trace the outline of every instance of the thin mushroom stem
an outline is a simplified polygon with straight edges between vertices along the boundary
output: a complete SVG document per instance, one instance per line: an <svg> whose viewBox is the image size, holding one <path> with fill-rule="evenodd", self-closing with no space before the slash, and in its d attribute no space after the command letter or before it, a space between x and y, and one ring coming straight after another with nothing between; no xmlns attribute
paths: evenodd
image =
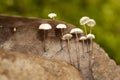
<svg viewBox="0 0 120 80"><path fill-rule="evenodd" d="M54 20L54 16L53 18L50 19Z"/></svg>
<svg viewBox="0 0 120 80"><path fill-rule="evenodd" d="M71 54L70 51L71 47L69 39L67 39L68 44L67 42L68 48L68 50L70 62L72 64Z"/></svg>
<svg viewBox="0 0 120 80"><path fill-rule="evenodd" d="M45 43L46 42L45 37L46 33L45 35L45 29L44 31L44 35L43 39L44 37L43 42L43 46L44 52L46 52L46 48Z"/></svg>
<svg viewBox="0 0 120 80"><path fill-rule="evenodd" d="M94 64L94 58L93 47L93 40L91 38L91 54L93 57L92 56L93 62ZM91 63L91 65L92 65L92 64Z"/></svg>
<svg viewBox="0 0 120 80"><path fill-rule="evenodd" d="M78 37L77 33L75 33L76 37L76 41L80 40L78 38Z"/></svg>
<svg viewBox="0 0 120 80"><path fill-rule="evenodd" d="M87 52L89 56L88 58L88 62L89 74L91 74L91 57L89 49L90 51L90 45L88 44L88 40L86 46L87 44Z"/></svg>
<svg viewBox="0 0 120 80"><path fill-rule="evenodd" d="M92 73L92 64L93 62L94 64L94 59L92 63L92 56L92 54L94 58L93 51L93 41L91 37L90 42L90 48L89 61L89 69L91 76L91 80L95 80Z"/></svg>
<svg viewBox="0 0 120 80"><path fill-rule="evenodd" d="M91 49L90 47L91 53L92 55L93 51L93 41L94 40L90 39L91 43L90 41L91 45Z"/></svg>
<svg viewBox="0 0 120 80"><path fill-rule="evenodd" d="M82 45L83 55L84 53L84 47L85 43L84 45L84 40L82 40Z"/></svg>
<svg viewBox="0 0 120 80"><path fill-rule="evenodd" d="M76 46L77 58L78 68L80 71L80 57L79 52L80 54L79 48L79 44L78 46L77 42L79 42L78 34L76 33L75 32L76 37L76 44L77 48Z"/></svg>
<svg viewBox="0 0 120 80"><path fill-rule="evenodd" d="M91 65L91 69L93 65L94 65L95 57L95 56L93 52L93 40L91 40L91 46L92 48L91 53L93 57L92 56L93 61Z"/></svg>
<svg viewBox="0 0 120 80"><path fill-rule="evenodd" d="M63 41L60 39L61 51L63 48ZM62 38L63 35L62 28L59 30L61 30L61 39Z"/></svg>
<svg viewBox="0 0 120 80"><path fill-rule="evenodd" d="M89 50L88 54L89 52L89 64L88 62L89 66L87 67L89 67L89 71L90 73L88 74L92 74L91 67L91 55ZM89 45L89 49L90 51L90 46L92 45ZM90 40L91 42L91 39Z"/></svg>
<svg viewBox="0 0 120 80"><path fill-rule="evenodd" d="M92 40L90 37L90 41L89 50L89 67L91 70L91 54L92 52L91 53L92 49L91 51L92 42L91 44Z"/></svg>
<svg viewBox="0 0 120 80"><path fill-rule="evenodd" d="M92 32L92 27L90 27L90 35Z"/></svg>
<svg viewBox="0 0 120 80"><path fill-rule="evenodd" d="M84 23L84 30L86 36L87 34L86 25Z"/></svg>
<svg viewBox="0 0 120 80"><path fill-rule="evenodd" d="M63 36L63 29L61 27L61 36Z"/></svg>
<svg viewBox="0 0 120 80"><path fill-rule="evenodd" d="M55 17L53 17L52 20L55 20Z"/></svg>
<svg viewBox="0 0 120 80"><path fill-rule="evenodd" d="M85 23L84 26L85 36L87 36L87 31ZM89 46L88 42L86 42L87 48L87 53L91 54L89 52L89 47L87 46Z"/></svg>

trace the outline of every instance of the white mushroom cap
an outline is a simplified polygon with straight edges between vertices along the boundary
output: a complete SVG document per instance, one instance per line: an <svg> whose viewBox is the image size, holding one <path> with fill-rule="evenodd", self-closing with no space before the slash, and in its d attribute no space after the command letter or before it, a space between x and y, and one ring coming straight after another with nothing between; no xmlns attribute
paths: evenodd
<svg viewBox="0 0 120 80"><path fill-rule="evenodd" d="M14 27L13 31L16 32L17 29Z"/></svg>
<svg viewBox="0 0 120 80"><path fill-rule="evenodd" d="M65 40L71 39L72 37L72 35L70 34L67 34L63 35L62 39Z"/></svg>
<svg viewBox="0 0 120 80"><path fill-rule="evenodd" d="M70 33L75 33L73 34L78 33L76 34L80 33L83 33L83 30L79 28L74 28L72 29L71 29Z"/></svg>
<svg viewBox="0 0 120 80"><path fill-rule="evenodd" d="M53 18L57 16L55 13L49 13L48 16L49 18Z"/></svg>
<svg viewBox="0 0 120 80"><path fill-rule="evenodd" d="M86 36L82 36L78 39L82 40L86 40L88 38Z"/></svg>
<svg viewBox="0 0 120 80"><path fill-rule="evenodd" d="M51 25L47 23L44 23L40 25L39 28L39 29L43 30L47 30L52 29Z"/></svg>
<svg viewBox="0 0 120 80"><path fill-rule="evenodd" d="M87 37L87 39L94 39L95 38L94 34L88 34Z"/></svg>
<svg viewBox="0 0 120 80"><path fill-rule="evenodd" d="M87 23L88 26L93 27L97 24L96 23L94 19L89 19Z"/></svg>
<svg viewBox="0 0 120 80"><path fill-rule="evenodd" d="M66 28L68 27L64 24L59 24L55 27L59 29Z"/></svg>
<svg viewBox="0 0 120 80"><path fill-rule="evenodd" d="M83 25L84 25L89 21L89 17L85 16L80 19L80 24Z"/></svg>

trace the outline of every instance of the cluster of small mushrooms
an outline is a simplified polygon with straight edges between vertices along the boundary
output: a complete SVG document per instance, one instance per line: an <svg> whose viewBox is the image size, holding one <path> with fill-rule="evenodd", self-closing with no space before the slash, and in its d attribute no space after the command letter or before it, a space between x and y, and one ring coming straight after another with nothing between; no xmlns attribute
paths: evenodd
<svg viewBox="0 0 120 80"><path fill-rule="evenodd" d="M91 53L92 55L93 53L93 39L95 39L94 33L93 35L92 32L93 27L97 24L96 23L94 19L90 19L89 17L85 16L81 18L80 21L80 26L81 24L84 28L84 32L83 30L79 28L75 28L71 29L71 31L69 33L65 34L63 32L64 29L68 27L66 25L62 23L57 25L56 28L60 30L60 34L61 34L60 38L61 50L63 49L63 45L62 40L65 40L67 43L68 50L70 62L73 66L74 65L74 61L73 63L70 50L71 48L70 41L73 36L74 33L76 40L75 39L76 43L75 43L76 45L76 49L77 55L76 53L77 57L78 69L80 69L80 56L79 51L80 53L79 44L78 46L79 41L82 41L82 45L83 55L85 52L84 48L85 46L85 41L88 40L90 41L90 45L88 46L88 42L87 41L87 45L89 48L90 49L86 52L89 52L89 57ZM45 39L46 31L50 30L51 28L52 30L52 26L50 24L46 23L43 23L39 25L39 30L43 30L43 35L44 33L43 40L43 49L45 53L46 51L46 46L45 44L47 39ZM55 13L51 13L47 15L49 16L48 17L52 19L53 21L57 15ZM90 30L88 34L87 32L87 28L88 26ZM13 31L16 32L17 29L14 27ZM80 37L78 36L81 35ZM89 64L90 66L90 61Z"/></svg>
<svg viewBox="0 0 120 80"><path fill-rule="evenodd" d="M73 63L71 58L70 51L71 47L70 43L70 39L73 37L73 33L74 34L76 38L75 42L76 40L76 46L78 46L76 50L77 52L77 57L78 69L80 66L80 60L79 49L79 45L77 43L80 41L82 41L83 53L85 53L84 48L85 44L85 40L88 40L89 38L91 45L90 43L89 53L90 51L89 55L91 53L92 55L93 51L93 40L95 37L93 33L92 35L92 29L95 25L96 23L94 19L90 19L89 17L85 16L81 18L80 21L80 26L81 24L84 28L84 32L83 30L79 28L75 28L71 29L70 33L65 34L64 35L63 30L68 27L64 24L58 24L56 27L56 28L61 30L61 34L60 32L61 36L61 41L60 39L61 45L61 49L63 49L62 40L66 40L67 42L68 51L69 55L70 63L72 64ZM45 44L46 39L45 38L45 34L46 30L48 30L52 29L51 25L47 23L44 23L40 25L39 28L39 29L44 31L44 42L43 43L44 51L46 51ZM51 13L47 15L49 16L48 17L52 19L53 21L57 15L55 13ZM87 32L87 27L85 26L89 26L90 28L89 27L90 30L88 34ZM78 36L81 35L80 37Z"/></svg>

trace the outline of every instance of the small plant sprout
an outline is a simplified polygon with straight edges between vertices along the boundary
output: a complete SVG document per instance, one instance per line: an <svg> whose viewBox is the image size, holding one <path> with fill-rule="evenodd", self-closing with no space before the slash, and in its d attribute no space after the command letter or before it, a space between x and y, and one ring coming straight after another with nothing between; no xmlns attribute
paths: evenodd
<svg viewBox="0 0 120 80"><path fill-rule="evenodd" d="M84 51L85 43L84 45L85 42L84 41L88 38L86 36L82 36L78 39L82 41L82 45L83 53L84 55Z"/></svg>
<svg viewBox="0 0 120 80"><path fill-rule="evenodd" d="M90 18L86 16L82 17L80 20L80 24L84 26L84 31L86 36L87 34L86 25L84 25L88 23L86 22L88 22Z"/></svg>
<svg viewBox="0 0 120 80"><path fill-rule="evenodd" d="M55 27L58 29L60 29L60 34L61 32L60 38L61 50L63 49L63 46L61 38L62 38L63 34L63 29L67 28L68 27L64 24L59 24Z"/></svg>
<svg viewBox="0 0 120 80"><path fill-rule="evenodd" d="M49 13L48 16L50 18L54 20L54 18L58 15L54 13Z"/></svg>
<svg viewBox="0 0 120 80"><path fill-rule="evenodd" d="M45 45L46 39L45 40L46 35L46 31L52 29L51 25L47 23L44 23L40 25L39 28L39 29L44 31L43 36L44 34L43 39L43 47L45 53L46 51Z"/></svg>
<svg viewBox="0 0 120 80"><path fill-rule="evenodd" d="M96 23L94 19L89 19L87 23L87 24L90 28L90 35L92 33L92 29L96 24Z"/></svg>
<svg viewBox="0 0 120 80"><path fill-rule="evenodd" d="M15 33L17 29L16 28L15 26L13 29L13 30Z"/></svg>
<svg viewBox="0 0 120 80"><path fill-rule="evenodd" d="M82 32L84 31L79 28L73 28L70 32L71 34L75 34L76 38L76 50L77 57L78 69L80 68L80 58L79 51L80 53L79 48L79 44L78 46L77 42L79 42L78 34L84 33Z"/></svg>
<svg viewBox="0 0 120 80"><path fill-rule="evenodd" d="M72 59L70 53L71 55L70 51L71 47L70 42L71 37L72 39L72 35L70 34L65 34L64 36L63 34L62 40L66 40L67 41L68 51L69 55L70 63L72 63Z"/></svg>

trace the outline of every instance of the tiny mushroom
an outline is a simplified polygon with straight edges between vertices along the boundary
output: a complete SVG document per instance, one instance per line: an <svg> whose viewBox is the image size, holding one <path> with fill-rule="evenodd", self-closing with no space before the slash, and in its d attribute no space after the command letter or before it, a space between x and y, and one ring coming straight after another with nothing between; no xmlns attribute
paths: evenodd
<svg viewBox="0 0 120 80"><path fill-rule="evenodd" d="M52 29L51 25L47 23L44 23L40 25L39 28L39 29L43 30L47 30Z"/></svg>
<svg viewBox="0 0 120 80"><path fill-rule="evenodd" d="M59 24L55 27L58 29L60 29L61 33L61 34L60 38L63 36L63 29L64 29L68 27L64 24ZM61 49L62 51L63 47L62 40L60 39Z"/></svg>
<svg viewBox="0 0 120 80"><path fill-rule="evenodd" d="M89 49L93 50L93 43L92 39L96 39L95 38L94 34L89 33L87 36L87 39L90 39L91 44L91 48Z"/></svg>
<svg viewBox="0 0 120 80"><path fill-rule="evenodd" d="M87 24L90 28L90 33L92 33L92 29L96 24L95 20L93 19L89 19L87 23Z"/></svg>
<svg viewBox="0 0 120 80"><path fill-rule="evenodd" d="M79 34L83 33L83 30L79 28L75 28L71 29L70 33L73 34L77 35L76 36L76 40L79 41L78 37L78 33Z"/></svg>
<svg viewBox="0 0 120 80"><path fill-rule="evenodd" d="M70 34L66 34L64 35L63 35L62 39L65 40L67 40L68 50L69 55L70 63L72 63L72 59L70 53L71 55L70 51L71 47L70 44L70 40L72 37L72 35Z"/></svg>
<svg viewBox="0 0 120 80"><path fill-rule="evenodd" d="M45 33L46 35L45 31L48 30L52 29L51 25L47 23L44 23L40 25L39 28L39 29L44 31L43 35L44 33L43 41L44 39L43 44L44 52L46 52L45 43L46 39L45 41Z"/></svg>
<svg viewBox="0 0 120 80"><path fill-rule="evenodd" d="M49 13L48 16L49 18L53 19L58 15L54 13L53 13Z"/></svg>
<svg viewBox="0 0 120 80"><path fill-rule="evenodd" d="M86 36L82 36L81 35L80 40L86 40L87 39Z"/></svg>
<svg viewBox="0 0 120 80"><path fill-rule="evenodd" d="M86 16L85 16L80 19L80 23L81 25L85 25L89 20L90 18Z"/></svg>
<svg viewBox="0 0 120 80"><path fill-rule="evenodd" d="M94 34L91 34L91 33L87 35L87 39L94 39L95 38Z"/></svg>
<svg viewBox="0 0 120 80"><path fill-rule="evenodd" d="M72 36L71 34L67 34L63 35L62 39L65 40L69 40L73 37Z"/></svg>
<svg viewBox="0 0 120 80"><path fill-rule="evenodd" d="M59 24L55 27L59 29L67 28L68 27L64 24Z"/></svg>
<svg viewBox="0 0 120 80"><path fill-rule="evenodd" d="M79 50L79 44L78 46L77 42L79 42L78 34L84 33L83 32L83 30L79 28L73 28L70 32L71 34L75 34L76 35L76 50L77 58L78 68L80 71L80 54L79 56L80 50L79 52L80 48Z"/></svg>
<svg viewBox="0 0 120 80"><path fill-rule="evenodd" d="M17 29L16 28L15 26L13 29L13 30L15 33Z"/></svg>
<svg viewBox="0 0 120 80"><path fill-rule="evenodd" d="M87 32L85 24L87 24L87 22L88 22L90 18L86 16L82 17L80 20L80 24L84 26L84 30L86 35L87 35Z"/></svg>
<svg viewBox="0 0 120 80"><path fill-rule="evenodd" d="M95 38L94 34L89 33L87 36L87 39L90 39L91 43L92 44L93 44L92 39L96 39Z"/></svg>
<svg viewBox="0 0 120 80"><path fill-rule="evenodd" d="M68 27L64 24L59 24L55 27L58 29L61 29L61 33L62 37L63 35L62 29L64 29Z"/></svg>
<svg viewBox="0 0 120 80"><path fill-rule="evenodd" d="M93 49L93 43L92 39L96 39L95 38L94 34L91 34L91 33L87 35L87 39L91 39L90 40L91 45L90 43L89 55L89 64L90 70L92 68L91 65L91 59L90 61L91 57L94 59ZM93 56L91 56L92 54ZM93 62L94 62L94 61L93 60Z"/></svg>
<svg viewBox="0 0 120 80"><path fill-rule="evenodd" d="M84 45L85 47L84 41L88 38L86 36L82 36L78 39L82 41L82 43L83 53L84 55Z"/></svg>

